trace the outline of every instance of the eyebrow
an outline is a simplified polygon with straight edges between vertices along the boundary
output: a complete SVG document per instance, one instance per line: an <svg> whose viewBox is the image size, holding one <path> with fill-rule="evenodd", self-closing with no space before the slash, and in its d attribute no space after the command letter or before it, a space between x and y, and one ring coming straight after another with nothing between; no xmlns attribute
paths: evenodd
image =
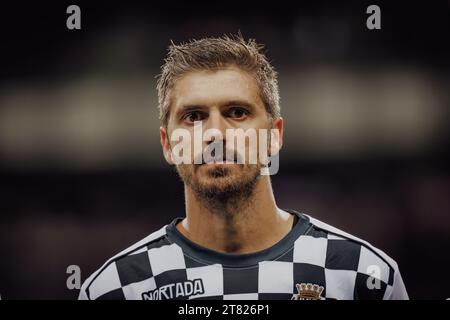
<svg viewBox="0 0 450 320"><path fill-rule="evenodd" d="M184 105L177 110L176 115L178 116L182 114L184 114L191 111L196 111L208 109L209 107L204 105L194 104L192 105ZM228 101L220 106L220 107L241 106L247 107L254 110L255 106L251 103L243 100L231 100L233 101Z"/></svg>
<svg viewBox="0 0 450 320"><path fill-rule="evenodd" d="M242 106L247 107L252 109L256 107L251 103L243 100L232 100L222 105L222 107L237 106Z"/></svg>

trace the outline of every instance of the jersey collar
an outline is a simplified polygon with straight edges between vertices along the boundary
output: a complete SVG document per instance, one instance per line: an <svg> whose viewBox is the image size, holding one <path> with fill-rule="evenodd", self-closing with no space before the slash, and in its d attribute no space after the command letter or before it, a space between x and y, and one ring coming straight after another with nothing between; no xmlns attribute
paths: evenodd
<svg viewBox="0 0 450 320"><path fill-rule="evenodd" d="M221 264L225 267L246 267L256 265L262 261L266 261L275 260L291 249L298 238L310 229L311 224L307 216L294 210L284 210L299 217L298 221L288 234L278 242L269 248L257 252L246 254L230 254L215 251L199 245L191 241L178 231L175 225L184 219L180 217L175 219L167 226L166 231L170 241L175 243L180 246L185 254L198 261L207 264Z"/></svg>

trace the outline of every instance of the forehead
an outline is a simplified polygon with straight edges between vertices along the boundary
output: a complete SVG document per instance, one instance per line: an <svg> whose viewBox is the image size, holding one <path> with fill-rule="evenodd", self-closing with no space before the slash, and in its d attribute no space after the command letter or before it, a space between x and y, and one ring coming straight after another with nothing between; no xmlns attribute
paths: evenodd
<svg viewBox="0 0 450 320"><path fill-rule="evenodd" d="M187 73L175 81L171 94L172 110L187 105L195 105L210 106L224 104L230 101L245 101L256 106L259 105L263 106L258 85L254 77L247 72L235 67L230 67L225 69L193 71Z"/></svg>

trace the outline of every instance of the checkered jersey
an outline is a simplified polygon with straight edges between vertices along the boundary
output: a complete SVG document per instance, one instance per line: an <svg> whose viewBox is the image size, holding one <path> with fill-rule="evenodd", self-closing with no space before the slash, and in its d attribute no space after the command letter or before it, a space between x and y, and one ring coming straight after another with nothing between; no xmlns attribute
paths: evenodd
<svg viewBox="0 0 450 320"><path fill-rule="evenodd" d="M317 285L321 290L319 299L409 299L396 262L384 253L366 242L309 216L292 210L287 211L298 216L298 221L289 233L275 245L265 250L250 254L236 255L216 252L200 246L188 240L174 227L182 218L177 219L112 258L86 280L81 288L79 299L130 299L137 300L190 299L299 299L299 288L308 284Z"/></svg>

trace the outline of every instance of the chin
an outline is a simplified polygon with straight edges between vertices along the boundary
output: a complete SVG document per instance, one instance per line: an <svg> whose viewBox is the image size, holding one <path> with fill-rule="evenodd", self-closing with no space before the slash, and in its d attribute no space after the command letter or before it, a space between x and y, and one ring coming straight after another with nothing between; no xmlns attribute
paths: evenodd
<svg viewBox="0 0 450 320"><path fill-rule="evenodd" d="M200 184L202 188L209 188L217 190L225 190L235 185L236 181L232 181L235 180L228 176L224 177L204 177L199 179L199 184Z"/></svg>

